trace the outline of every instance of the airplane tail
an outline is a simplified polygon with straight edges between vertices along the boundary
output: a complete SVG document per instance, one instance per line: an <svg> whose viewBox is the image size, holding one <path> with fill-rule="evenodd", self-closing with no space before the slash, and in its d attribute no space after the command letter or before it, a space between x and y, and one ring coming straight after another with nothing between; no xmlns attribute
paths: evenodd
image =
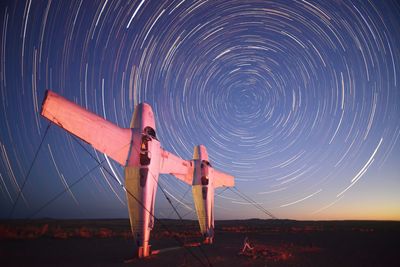
<svg viewBox="0 0 400 267"><path fill-rule="evenodd" d="M55 124L78 137L91 145L97 150L106 154L120 164L125 166L131 144L132 134L131 129L121 128L114 124L64 98L49 90L47 90L42 106L41 115L48 119Z"/></svg>
<svg viewBox="0 0 400 267"><path fill-rule="evenodd" d="M212 180L214 181L214 187L233 187L234 185L234 176L232 176L223 172L217 170L211 167L209 163L208 153L206 147L203 145L197 145L199 146L195 146L194 150L193 159L196 160L200 160L208 162L208 166L207 167L209 176L212 176Z"/></svg>

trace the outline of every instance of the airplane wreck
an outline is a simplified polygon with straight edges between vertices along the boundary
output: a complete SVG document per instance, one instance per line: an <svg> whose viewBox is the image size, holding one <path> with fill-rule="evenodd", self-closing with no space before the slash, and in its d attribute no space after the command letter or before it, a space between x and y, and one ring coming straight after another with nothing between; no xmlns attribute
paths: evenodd
<svg viewBox="0 0 400 267"><path fill-rule="evenodd" d="M150 105L146 103L140 103L135 108L130 128L122 128L89 111L53 92L48 89L42 104L41 115L65 130L81 139L117 162L124 167L126 193L131 229L136 245L136 256L140 258L151 256L150 233L154 225L154 208L159 174L170 174L191 186L197 215L201 232L205 238L204 243L212 244L214 236L214 190L218 187L229 187L234 186L234 177L213 168L209 162L205 146L201 145L194 147L193 160L185 160L162 148L156 134L154 113Z"/></svg>

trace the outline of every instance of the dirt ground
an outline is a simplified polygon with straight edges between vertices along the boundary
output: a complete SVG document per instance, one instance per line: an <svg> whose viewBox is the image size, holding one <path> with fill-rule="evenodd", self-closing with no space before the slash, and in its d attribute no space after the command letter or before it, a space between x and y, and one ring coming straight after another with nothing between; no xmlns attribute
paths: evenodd
<svg viewBox="0 0 400 267"><path fill-rule="evenodd" d="M187 221L163 220L158 222L152 233L152 249L159 253L146 259L133 259L133 250L134 242L130 233L128 219L120 220L68 220L0 221L0 266L173 266L266 266L270 267L279 266L399 266L400 222L360 221L306 221L270 220L216 221L215 241L213 245L199 245L202 239L198 231L197 221ZM252 248L242 252L244 241L247 237Z"/></svg>

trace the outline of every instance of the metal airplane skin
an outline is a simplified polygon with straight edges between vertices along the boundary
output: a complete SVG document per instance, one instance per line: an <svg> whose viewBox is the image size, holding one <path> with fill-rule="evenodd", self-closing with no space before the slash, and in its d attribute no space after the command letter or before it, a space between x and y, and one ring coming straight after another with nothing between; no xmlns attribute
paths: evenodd
<svg viewBox="0 0 400 267"><path fill-rule="evenodd" d="M205 238L204 243L209 244L213 243L214 233L214 196L215 188L223 186L234 186L234 177L224 173L220 172L213 168L211 166L208 159L208 154L206 148L202 145L195 146L193 158L194 172L192 188L193 197L201 232Z"/></svg>
<svg viewBox="0 0 400 267"><path fill-rule="evenodd" d="M192 186L194 201L201 231L205 238L204 243L212 243L214 235L214 188L220 186L234 186L234 177L216 170L212 168L208 161L208 153L203 145L195 147L193 160L184 160L162 148L156 134L154 115L151 106L145 103L138 104L135 108L130 128L122 128L89 111L49 90L47 90L42 106L41 115L60 127L78 137L117 162L124 167L126 194L132 234L136 242L138 258L150 256L150 233L154 225L154 206L159 174L170 174Z"/></svg>

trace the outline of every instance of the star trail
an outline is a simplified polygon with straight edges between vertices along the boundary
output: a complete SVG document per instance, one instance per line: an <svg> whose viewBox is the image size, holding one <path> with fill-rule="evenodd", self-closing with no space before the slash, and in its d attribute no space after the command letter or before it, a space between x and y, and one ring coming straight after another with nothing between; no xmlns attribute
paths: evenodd
<svg viewBox="0 0 400 267"><path fill-rule="evenodd" d="M70 135L55 126L50 127L24 187L24 181L49 122L40 116L41 103L46 89L50 89L122 127L129 127L135 104L145 102L151 104L155 113L157 135L163 147L185 159L192 159L194 145L204 144L207 148L212 166L236 176L236 187L279 218L310 219L400 219L400 143L400 5L395 1L302 1L220 0L214 1L152 1L148 0L130 1L7 1L1 6L0 123L0 216L6 219L17 200L12 217L27 218L60 192L67 191L38 213L34 217L127 217L125 191L104 170L98 168L76 185L69 187L97 164L92 155L124 183L122 167L82 142L91 155ZM217 190L215 207L217 219L266 218L264 214L239 198L230 190ZM160 184L187 220L195 218L191 190L187 185L168 175L161 175ZM156 216L174 218L174 213L162 194L157 194Z"/></svg>

